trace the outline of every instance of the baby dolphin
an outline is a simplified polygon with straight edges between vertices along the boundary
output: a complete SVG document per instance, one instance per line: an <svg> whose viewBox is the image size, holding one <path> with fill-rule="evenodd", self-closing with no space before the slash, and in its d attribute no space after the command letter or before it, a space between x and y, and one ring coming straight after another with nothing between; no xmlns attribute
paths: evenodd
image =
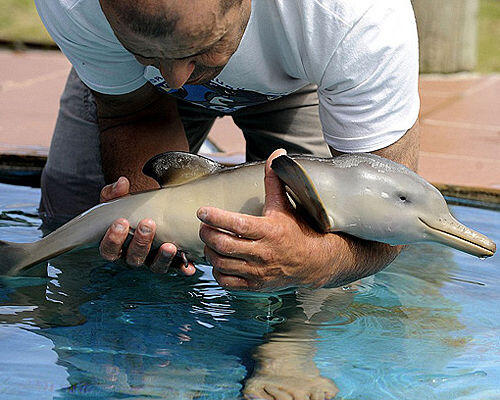
<svg viewBox="0 0 500 400"><path fill-rule="evenodd" d="M295 206L305 212L305 216L316 229L322 232L343 232L360 238L387 243L393 245L432 241L444 244L479 257L492 256L496 249L495 243L485 236L464 226L451 215L441 193L417 174L400 164L372 154L352 154L331 158L281 155L272 161L272 168L286 185L287 191ZM144 173L156 179L162 188L131 195L101 204L76 217L47 236L33 243L13 243L0 241L0 275L14 275L22 273L45 275L45 270L29 269L43 261L84 245L98 244L113 221L120 217L128 218L132 231L141 219L150 218L156 221L155 245L171 241L194 262L204 262L204 244L198 236L199 222L195 213L201 206L212 206L231 211L261 216L264 204L264 162L248 163L232 167L225 167L201 156L180 152L167 152L154 157L144 165Z"/></svg>

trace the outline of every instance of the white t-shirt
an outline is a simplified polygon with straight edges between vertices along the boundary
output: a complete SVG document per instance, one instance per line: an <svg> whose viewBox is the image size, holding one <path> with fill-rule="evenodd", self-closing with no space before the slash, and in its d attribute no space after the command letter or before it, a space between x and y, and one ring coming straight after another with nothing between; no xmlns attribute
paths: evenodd
<svg viewBox="0 0 500 400"><path fill-rule="evenodd" d="M40 15L49 32L73 65L83 82L97 92L120 95L137 89L149 81L159 89L198 105L226 112L275 99L293 92L310 83L318 85L320 117L326 142L337 150L347 152L368 152L390 145L399 139L417 120L419 109L418 82L418 51L416 25L410 0L252 0L251 16L239 47L219 76L206 85L186 85L177 91L169 89L158 70L153 67L144 67L117 40L102 11L98 0L35 0Z"/></svg>

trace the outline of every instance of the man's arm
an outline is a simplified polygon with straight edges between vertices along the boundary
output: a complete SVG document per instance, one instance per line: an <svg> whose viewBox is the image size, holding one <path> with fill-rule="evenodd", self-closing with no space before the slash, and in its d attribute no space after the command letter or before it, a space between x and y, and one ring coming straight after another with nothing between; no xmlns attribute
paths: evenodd
<svg viewBox="0 0 500 400"><path fill-rule="evenodd" d="M403 137L391 145L371 153L387 158L404 165L416 172L417 168L420 143L419 138L419 121L417 120L411 129L409 129ZM330 147L330 151L333 156L338 156L344 154Z"/></svg>
<svg viewBox="0 0 500 400"><path fill-rule="evenodd" d="M392 262L401 250L401 246L394 247L384 244L363 240L344 234L329 233L325 234L318 233L301 220L290 206L281 183L270 167L270 161L281 153L276 151L267 161L265 178L266 198L263 217L257 217L234 213L206 206L198 211L198 216L202 222L199 235L206 245L205 254L214 267L213 273L220 285L236 289L257 290L275 289L290 286L307 286L311 287L332 286L342 286L366 276L376 273ZM416 170L418 152L418 123L416 123L399 141L375 153L406 165Z"/></svg>
<svg viewBox="0 0 500 400"><path fill-rule="evenodd" d="M142 174L142 167L152 156L167 151L176 150L189 151L188 142L178 113L176 100L169 96L160 93L149 83L134 92L118 96L106 95L93 92L96 99L100 134L102 165L106 183L115 182L121 176L125 176L129 179L131 192L135 192L158 187L157 182Z"/></svg>
<svg viewBox="0 0 500 400"><path fill-rule="evenodd" d="M178 113L176 100L160 93L149 83L134 92L118 96L106 95L95 92L100 132L102 166L106 184L101 193L101 201L106 201L135 192L159 187L156 182L142 173L142 166L153 156L166 151L188 151L189 147L180 117ZM140 221L124 257L128 265L137 266L143 265L151 248L156 228L155 222L150 219ZM103 258L113 261L122 256L122 248L127 238L129 230L129 222L121 217L111 225L100 244L100 251ZM164 272L178 249L172 244L166 243L161 246L151 267L154 272ZM183 267L182 272L190 276L195 271L193 264Z"/></svg>
<svg viewBox="0 0 500 400"><path fill-rule="evenodd" d="M382 243L368 241L341 234L342 237L348 247L353 253L351 273L349 274L347 270L345 276L339 275L336 281L334 278L327 286L337 287L351 282L364 276L367 276L377 272L384 268L394 260L396 256L400 253L404 246L392 246ZM416 172L418 165L418 157L420 145L420 137L419 120L417 120L401 139L389 146L373 152L373 153L400 163L406 166ZM334 157L343 154L330 147L330 151Z"/></svg>

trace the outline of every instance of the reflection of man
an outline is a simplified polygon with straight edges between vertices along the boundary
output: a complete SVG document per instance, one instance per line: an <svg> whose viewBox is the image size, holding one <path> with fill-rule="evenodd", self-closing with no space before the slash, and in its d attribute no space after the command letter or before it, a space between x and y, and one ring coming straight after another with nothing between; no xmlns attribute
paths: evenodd
<svg viewBox="0 0 500 400"><path fill-rule="evenodd" d="M221 86L231 98L237 90L280 98L249 106L245 99L239 100L247 106L231 114L246 135L248 159L267 158L275 148L283 147L291 153L329 154L322 136L334 155L344 152L374 152L415 168L418 147L416 119L418 114L416 29L410 2L398 0L329 1L247 0L57 0L37 2L38 10L47 28L74 66L64 93L48 163L43 175L41 209L51 216L63 214L73 215L96 203L102 185L116 182L103 188L102 199L108 199L157 186L141 173L141 167L151 156L167 150L197 151L216 117L221 115L220 106L226 104L237 110L235 99L217 100L215 112L204 101L199 104L177 99L175 89L182 88L181 94L194 92L205 82ZM263 217L257 218L206 207L199 211L203 223L199 233L206 245L206 255L214 266L214 275L220 284L234 288L262 289L289 286L339 285L380 270L396 256L398 249L340 235L315 233L290 210L279 181L268 167L266 181L266 205ZM155 229L154 221L144 220L139 225L125 255L128 264L142 265L150 248ZM119 218L109 229L101 244L101 254L110 261L120 257L128 229L128 221ZM163 244L152 267L156 271L164 271L177 250L173 244ZM192 275L194 266L188 266L182 271Z"/></svg>

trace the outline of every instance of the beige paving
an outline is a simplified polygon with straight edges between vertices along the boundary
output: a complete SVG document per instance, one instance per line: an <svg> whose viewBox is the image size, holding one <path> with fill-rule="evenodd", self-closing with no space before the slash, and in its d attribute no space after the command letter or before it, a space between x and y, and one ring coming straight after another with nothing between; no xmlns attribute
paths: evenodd
<svg viewBox="0 0 500 400"><path fill-rule="evenodd" d="M46 154L50 141L57 114L59 98L64 86L65 80L69 70L69 64L61 53L53 51L14 52L10 51L0 51L0 152L28 154Z"/></svg>
<svg viewBox="0 0 500 400"><path fill-rule="evenodd" d="M421 117L422 137L419 172L431 182L455 185L500 189L500 75L477 76L465 75L459 76L421 76L420 90L422 101Z"/></svg>
<svg viewBox="0 0 500 400"><path fill-rule="evenodd" d="M500 189L500 75L477 76L476 75L422 76L420 84L422 140L419 173L433 183ZM70 68L69 64L62 54L56 51L39 51L17 52L2 50L0 54L0 154L10 154L43 155L47 152L57 113L59 97L63 89L66 76ZM222 151L217 155L224 160L244 160L245 144L242 134L229 117L216 120L209 138Z"/></svg>

